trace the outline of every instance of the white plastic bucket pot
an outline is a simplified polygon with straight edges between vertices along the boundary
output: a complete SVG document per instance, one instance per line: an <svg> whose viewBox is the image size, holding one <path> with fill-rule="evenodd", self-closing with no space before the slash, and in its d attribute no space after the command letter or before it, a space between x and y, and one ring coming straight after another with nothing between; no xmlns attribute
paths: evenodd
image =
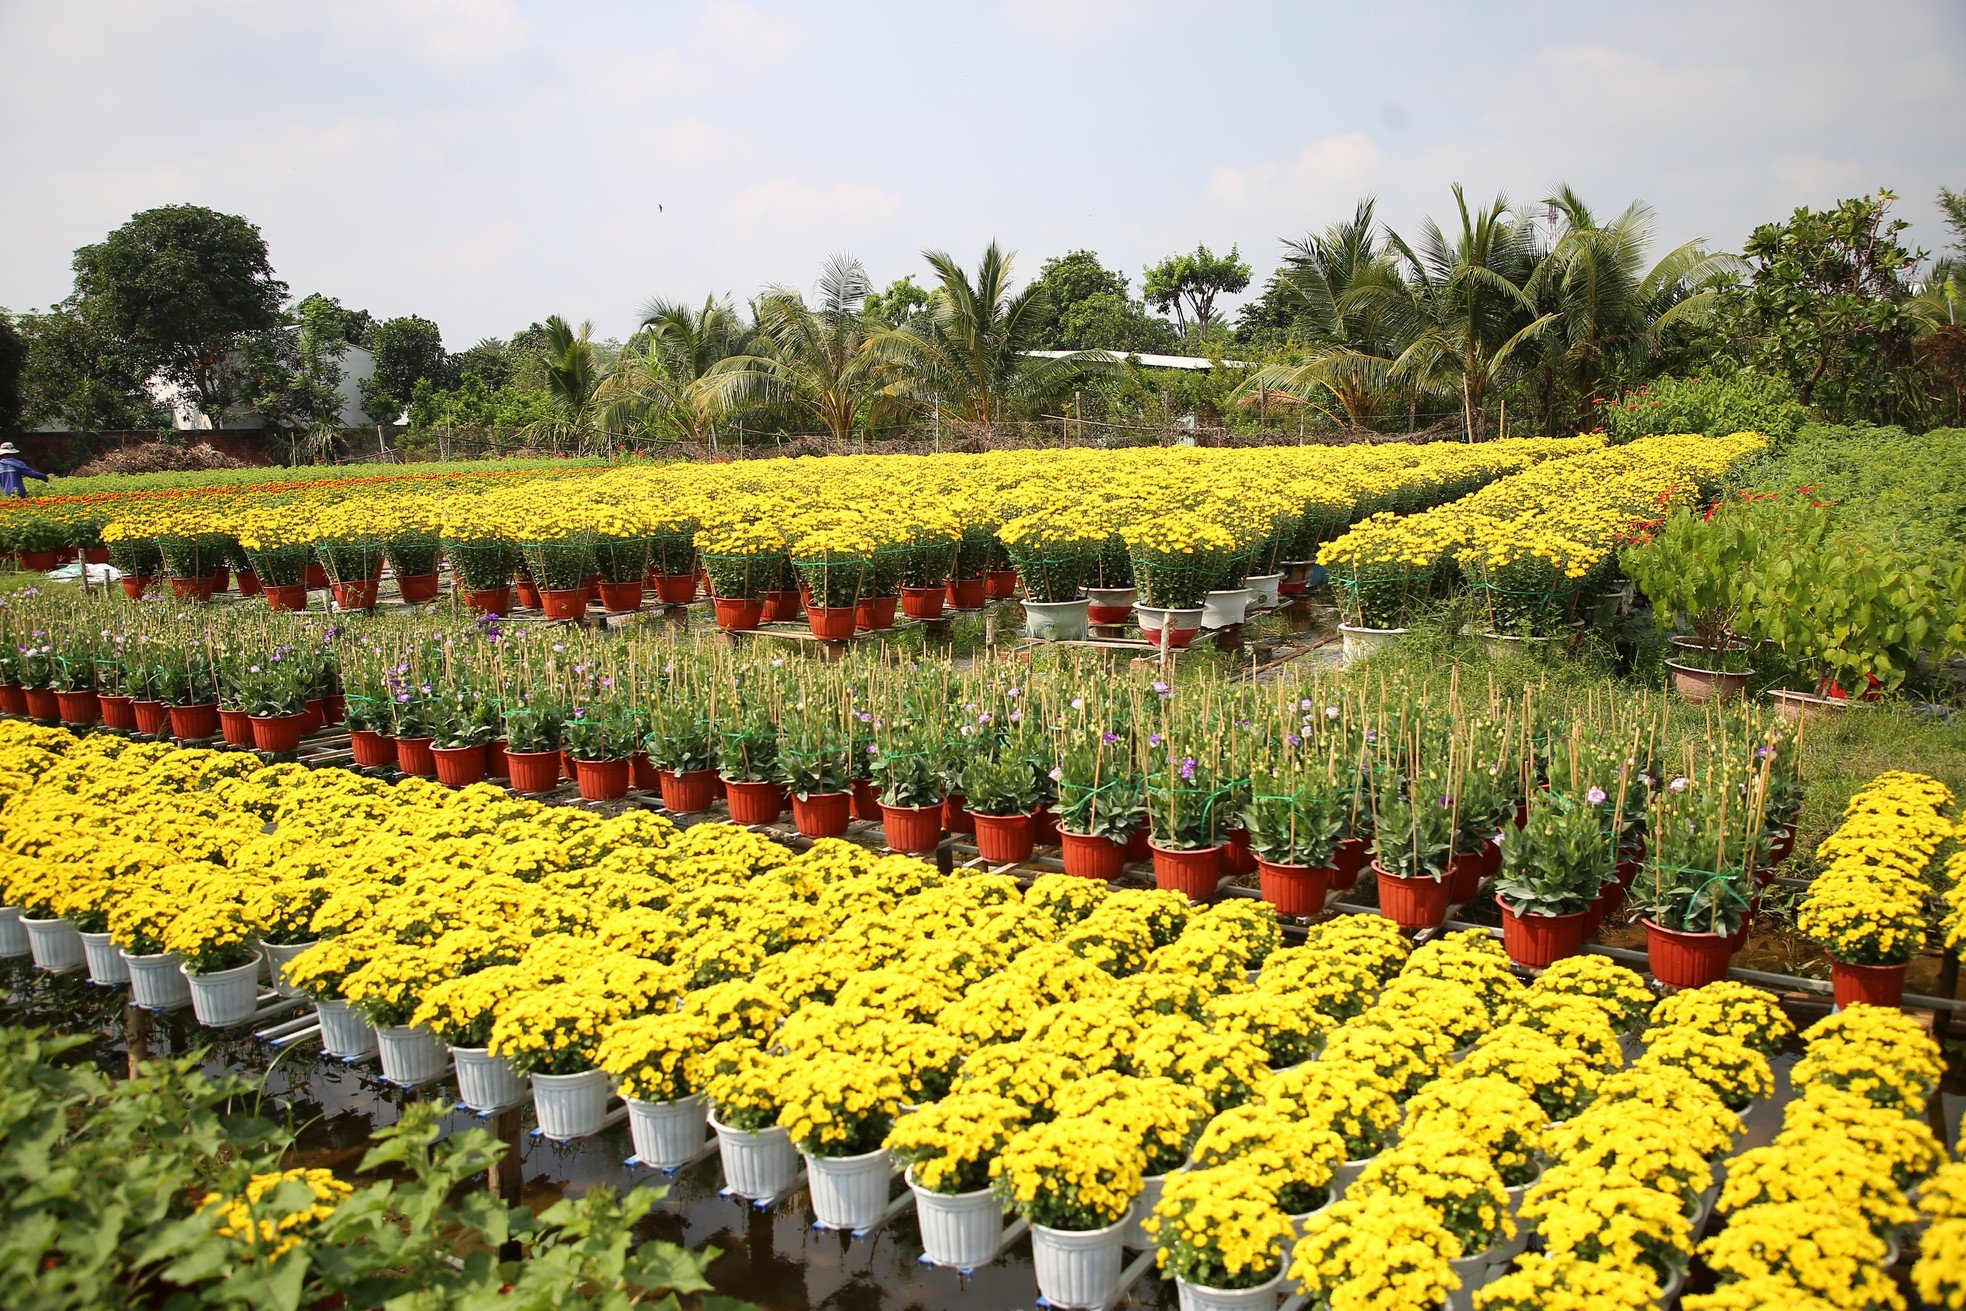
<svg viewBox="0 0 1966 1311"><path fill-rule="evenodd" d="M26 931L22 924L20 907L0 907L0 958L10 959L28 955L31 949Z"/></svg>
<svg viewBox="0 0 1966 1311"><path fill-rule="evenodd" d="M487 1112L500 1110L521 1104L528 1094L525 1082L512 1068L505 1058L492 1055L486 1049L452 1048L451 1053L462 1103L472 1111Z"/></svg>
<svg viewBox="0 0 1966 1311"><path fill-rule="evenodd" d="M1191 1284L1176 1277L1179 1311L1275 1311L1279 1303L1283 1277L1281 1273L1264 1283L1249 1289L1230 1290Z"/></svg>
<svg viewBox="0 0 1966 1311"><path fill-rule="evenodd" d="M1136 619L1142 632L1148 640L1156 642L1164 624L1169 625L1177 632L1202 629L1205 607L1174 609L1135 604Z"/></svg>
<svg viewBox="0 0 1966 1311"><path fill-rule="evenodd" d="M536 1121L542 1136L564 1142L599 1132L606 1117L611 1088L607 1073L596 1068L569 1075L532 1075L532 1086Z"/></svg>
<svg viewBox="0 0 1966 1311"><path fill-rule="evenodd" d="M688 1163L701 1150L708 1139L708 1100L702 1093L682 1099L660 1102L625 1099L635 1155L642 1164L656 1169L673 1169Z"/></svg>
<svg viewBox="0 0 1966 1311"><path fill-rule="evenodd" d="M1343 659L1347 664L1364 659L1393 646L1411 630L1404 628L1382 630L1344 624L1340 624Z"/></svg>
<svg viewBox="0 0 1966 1311"><path fill-rule="evenodd" d="M733 1129L718 1122L713 1114L708 1121L718 1137L725 1187L738 1196L753 1200L775 1197L790 1188L798 1175L799 1157L785 1129L775 1126L756 1132Z"/></svg>
<svg viewBox="0 0 1966 1311"><path fill-rule="evenodd" d="M325 999L317 1002L317 1014L320 1021L323 1051L329 1056L346 1061L359 1059L376 1053L378 1049L377 1034L363 1016L345 1001L338 999Z"/></svg>
<svg viewBox="0 0 1966 1311"><path fill-rule="evenodd" d="M130 972L126 962L109 933L81 933L85 959L92 983L102 986L122 986L130 981Z"/></svg>
<svg viewBox="0 0 1966 1311"><path fill-rule="evenodd" d="M205 1027L220 1028L230 1027L249 1019L257 1008L260 959L256 953L252 960L243 965L209 973L195 973L180 965L189 985L193 1012L199 1023Z"/></svg>
<svg viewBox="0 0 1966 1311"><path fill-rule="evenodd" d="M1461 1285L1449 1293L1448 1304L1450 1311L1473 1311L1475 1294L1506 1268L1506 1263L1497 1264L1494 1251L1490 1250L1450 1261Z"/></svg>
<svg viewBox="0 0 1966 1311"><path fill-rule="evenodd" d="M943 1194L925 1190L915 1183L911 1167L905 1178L915 1197L918 1222L925 1258L933 1265L961 1270L972 1270L993 1260L1004 1238L1003 1209L1001 1201L989 1188L961 1194Z"/></svg>
<svg viewBox="0 0 1966 1311"><path fill-rule="evenodd" d="M1279 588L1284 576L1281 572L1268 575L1250 576L1245 578L1245 586L1251 594L1248 606L1259 609L1276 607L1281 601ZM1235 1290L1239 1292L1254 1290Z"/></svg>
<svg viewBox="0 0 1966 1311"><path fill-rule="evenodd" d="M390 1026L377 1028L376 1035L383 1080L401 1087L414 1087L441 1077L450 1067L448 1050L443 1042L427 1029L416 1026Z"/></svg>
<svg viewBox="0 0 1966 1311"><path fill-rule="evenodd" d="M1115 1294L1122 1266L1124 1222L1093 1231L1057 1230L1034 1224L1030 1230L1033 1262L1040 1293L1052 1306L1070 1311L1087 1311L1104 1306Z"/></svg>
<svg viewBox="0 0 1966 1311"><path fill-rule="evenodd" d="M62 918L36 920L23 917L20 922L26 931L34 967L46 971L58 971L79 968L84 962L83 945L79 933L71 922Z"/></svg>
<svg viewBox="0 0 1966 1311"><path fill-rule="evenodd" d="M316 943L307 942L296 944L262 944L270 972L270 983L282 996L293 997L301 995L302 990L286 981L284 970L289 961Z"/></svg>
<svg viewBox="0 0 1966 1311"><path fill-rule="evenodd" d="M1123 1245L1131 1250L1144 1251L1154 1247L1153 1241L1145 1232L1142 1226L1160 1200L1167 1176L1163 1174L1145 1176L1141 1193L1134 1197L1127 1219L1122 1223Z"/></svg>
<svg viewBox="0 0 1966 1311"><path fill-rule="evenodd" d="M1253 592L1246 588L1211 591L1206 594L1201 625L1206 629L1222 628L1244 623Z"/></svg>
<svg viewBox="0 0 1966 1311"><path fill-rule="evenodd" d="M1049 641L1077 641L1086 639L1089 632L1088 607L1090 603L1086 598L1071 601L1046 603L1027 600L1023 602L1026 635L1034 640Z"/></svg>
<svg viewBox="0 0 1966 1311"><path fill-rule="evenodd" d="M1335 1201L1341 1199L1349 1185L1358 1178L1371 1158L1363 1158L1358 1160L1344 1162L1336 1169L1328 1187L1331 1200Z"/></svg>
<svg viewBox="0 0 1966 1311"><path fill-rule="evenodd" d="M873 1225L887 1206L893 1169L890 1154L883 1148L853 1156L839 1157L805 1156L809 1187L816 1223L824 1229L853 1230Z"/></svg>
<svg viewBox="0 0 1966 1311"><path fill-rule="evenodd" d="M125 951L123 955L129 974L133 1005L156 1011L166 1011L181 1008L191 1002L190 984L181 970L181 957L174 952L151 955L133 955Z"/></svg>

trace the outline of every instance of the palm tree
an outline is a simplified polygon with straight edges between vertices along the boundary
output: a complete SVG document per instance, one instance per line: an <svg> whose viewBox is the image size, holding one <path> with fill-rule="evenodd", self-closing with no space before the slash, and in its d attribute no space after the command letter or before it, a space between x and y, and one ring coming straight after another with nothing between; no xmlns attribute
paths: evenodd
<svg viewBox="0 0 1966 1311"><path fill-rule="evenodd" d="M1011 291L1012 256L993 241L984 252L973 280L951 255L941 251L923 252L939 279L924 315L914 324L879 334L876 347L895 373L894 394L921 404L936 404L951 419L994 429L1018 409L1059 393L1090 363L1108 362L1105 352L1078 352L1060 359L1034 358L1025 353L1038 344L1036 334L1047 317L1049 297L1036 282Z"/></svg>
<svg viewBox="0 0 1966 1311"><path fill-rule="evenodd" d="M706 403L701 383L714 366L735 353L742 338L742 326L728 301L711 296L699 307L657 298L644 305L640 329L603 379L599 391L603 426L610 432L669 433L684 441L706 441L714 453L717 446L717 419Z"/></svg>
<svg viewBox="0 0 1966 1311"><path fill-rule="evenodd" d="M583 455L593 446L604 445L611 456L613 439L602 422L601 408L596 398L604 371L592 335L592 322L583 322L577 331L556 314L545 320L542 354L545 388L554 404L554 414L527 427L528 437L546 439L557 449L564 443Z"/></svg>
<svg viewBox="0 0 1966 1311"><path fill-rule="evenodd" d="M886 329L863 312L871 288L863 265L847 256L836 256L827 262L817 285L817 305L809 305L799 291L781 286L771 287L756 305L757 326L753 351L719 359L707 368L696 389L710 413L724 413L754 405L780 405L819 423L839 445L847 445L858 422L882 385L880 357L869 345L874 335Z"/></svg>

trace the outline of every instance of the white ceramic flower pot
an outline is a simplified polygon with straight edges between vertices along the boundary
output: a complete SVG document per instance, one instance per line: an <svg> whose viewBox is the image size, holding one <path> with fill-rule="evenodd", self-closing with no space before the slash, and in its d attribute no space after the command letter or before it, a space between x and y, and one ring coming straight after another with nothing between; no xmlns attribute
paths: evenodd
<svg viewBox="0 0 1966 1311"><path fill-rule="evenodd" d="M874 1223L888 1204L893 1159L884 1147L874 1151L846 1157L805 1156L811 1201L816 1223L822 1228L837 1230L862 1229Z"/></svg>
<svg viewBox="0 0 1966 1311"><path fill-rule="evenodd" d="M1002 1202L989 1188L961 1194L942 1194L923 1189L915 1183L912 1167L905 1177L916 1198L917 1220L926 1259L936 1266L970 1271L991 1261L1002 1244L1004 1228Z"/></svg>
<svg viewBox="0 0 1966 1311"><path fill-rule="evenodd" d="M1337 1200L1343 1197L1350 1184L1354 1182L1372 1158L1368 1157L1342 1163L1335 1171L1329 1185L1330 1200Z"/></svg>
<svg viewBox="0 0 1966 1311"><path fill-rule="evenodd" d="M636 1156L643 1165L660 1169L672 1169L684 1165L696 1156L707 1140L708 1100L702 1093L674 1101L652 1102L627 1098L628 1119Z"/></svg>
<svg viewBox="0 0 1966 1311"><path fill-rule="evenodd" d="M1378 629L1342 624L1338 625L1342 638L1342 653L1345 663L1361 660L1395 646L1399 639L1410 631L1406 628Z"/></svg>
<svg viewBox="0 0 1966 1311"><path fill-rule="evenodd" d="M166 1011L181 1008L191 1002L190 984L181 970L181 957L174 953L147 955L133 955L125 951L123 955L129 973L132 1001L137 1006L155 1011Z"/></svg>
<svg viewBox="0 0 1966 1311"><path fill-rule="evenodd" d="M1450 1311L1473 1311L1475 1294L1500 1273L1504 1267L1495 1263L1492 1250L1450 1261L1461 1285L1449 1293L1448 1304Z"/></svg>
<svg viewBox="0 0 1966 1311"><path fill-rule="evenodd" d="M361 1014L346 1002L339 999L326 999L317 1002L317 1013L320 1023L323 1050L328 1056L347 1061L360 1059L378 1052L378 1041L375 1031Z"/></svg>
<svg viewBox="0 0 1966 1311"><path fill-rule="evenodd" d="M599 1131L606 1116L611 1087L606 1073L597 1068L568 1075L532 1075L532 1085L536 1122L542 1135L557 1141L566 1141L591 1135Z"/></svg>
<svg viewBox="0 0 1966 1311"><path fill-rule="evenodd" d="M1142 1227L1144 1220L1149 1217L1161 1198L1167 1174L1145 1176L1141 1192L1134 1197L1127 1219L1123 1223L1123 1246L1135 1250L1147 1250L1155 1244Z"/></svg>
<svg viewBox="0 0 1966 1311"><path fill-rule="evenodd" d="M1313 1211L1290 1214L1293 1236L1285 1254L1282 1290L1287 1295L1293 1295L1301 1291L1299 1284L1290 1278L1289 1271L1291 1256L1298 1242L1302 1240L1311 1221L1320 1213L1331 1205L1335 1198L1328 1189L1325 1202Z"/></svg>
<svg viewBox="0 0 1966 1311"><path fill-rule="evenodd" d="M1089 633L1088 598L1069 601L1046 603L1027 600L1023 602L1026 635L1034 640L1047 641L1077 641L1086 639Z"/></svg>
<svg viewBox="0 0 1966 1311"><path fill-rule="evenodd" d="M34 967L46 971L58 971L78 968L84 964L83 944L79 933L71 922L62 918L38 920L23 917L20 922L26 931Z"/></svg>
<svg viewBox="0 0 1966 1311"><path fill-rule="evenodd" d="M1281 603L1279 587L1285 576L1281 573L1245 577L1245 586L1251 594L1249 606L1256 609L1273 608Z"/></svg>
<svg viewBox="0 0 1966 1311"><path fill-rule="evenodd" d="M1135 605L1138 599L1138 588L1086 588L1089 606L1095 606L1107 610L1129 609Z"/></svg>
<svg viewBox="0 0 1966 1311"><path fill-rule="evenodd" d="M785 1129L775 1126L756 1132L734 1129L719 1123L713 1114L708 1121L718 1137L725 1187L738 1196L752 1200L775 1197L791 1187L799 1171L799 1156Z"/></svg>
<svg viewBox="0 0 1966 1311"><path fill-rule="evenodd" d="M1198 630L1203 627L1204 607L1174 609L1142 605L1136 605L1135 610L1137 621L1147 640L1156 642L1164 624L1170 625L1175 632Z"/></svg>
<svg viewBox="0 0 1966 1311"><path fill-rule="evenodd" d="M1675 1271L1667 1279L1659 1297L1655 1301L1653 1305L1663 1311L1675 1307L1679 1296L1686 1282L1685 1271Z"/></svg>
<svg viewBox="0 0 1966 1311"><path fill-rule="evenodd" d="M490 1054L486 1049L452 1048L451 1054L462 1103L475 1112L492 1112L521 1104L527 1096L527 1084L512 1068L505 1058Z"/></svg>
<svg viewBox="0 0 1966 1311"><path fill-rule="evenodd" d="M310 942L295 944L277 944L263 943L262 947L270 972L270 983L282 996L293 997L301 995L301 990L286 981L284 972L287 964L295 957L316 943Z"/></svg>
<svg viewBox="0 0 1966 1311"><path fill-rule="evenodd" d="M1087 1311L1104 1306L1115 1294L1123 1261L1123 1222L1092 1231L1064 1231L1033 1224L1030 1230L1033 1261L1040 1294L1060 1311Z"/></svg>
<svg viewBox="0 0 1966 1311"><path fill-rule="evenodd" d="M1203 610L1202 625L1205 629L1223 628L1243 623L1252 597L1251 589L1242 588L1211 591L1207 593Z"/></svg>
<svg viewBox="0 0 1966 1311"><path fill-rule="evenodd" d="M450 1067L448 1050L443 1042L427 1029L416 1026L388 1026L375 1029L383 1080L402 1087L414 1087L441 1077Z"/></svg>
<svg viewBox="0 0 1966 1311"><path fill-rule="evenodd" d="M92 983L102 986L122 986L130 981L130 973L126 961L109 934L105 933L81 933L81 938L86 962Z"/></svg>
<svg viewBox="0 0 1966 1311"><path fill-rule="evenodd" d="M1249 1289L1229 1290L1191 1284L1176 1277L1179 1311L1274 1311L1279 1302L1283 1277L1280 1273L1265 1283Z"/></svg>
<svg viewBox="0 0 1966 1311"><path fill-rule="evenodd" d="M1530 637L1483 633L1481 637L1487 656L1492 660L1506 660L1522 654L1533 652L1547 652L1555 639L1550 637Z"/></svg>
<svg viewBox="0 0 1966 1311"><path fill-rule="evenodd" d="M31 950L26 931L22 925L20 907L0 907L0 958L9 959L29 955Z"/></svg>
<svg viewBox="0 0 1966 1311"><path fill-rule="evenodd" d="M199 1023L205 1027L226 1028L249 1019L258 1006L260 958L256 953L252 960L243 965L208 973L194 973L186 966L180 966L189 984L193 1011Z"/></svg>

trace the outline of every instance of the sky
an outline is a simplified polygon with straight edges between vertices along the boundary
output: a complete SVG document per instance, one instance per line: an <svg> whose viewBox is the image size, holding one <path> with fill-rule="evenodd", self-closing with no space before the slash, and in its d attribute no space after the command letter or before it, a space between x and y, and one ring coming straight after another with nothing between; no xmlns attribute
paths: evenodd
<svg viewBox="0 0 1966 1311"><path fill-rule="evenodd" d="M382 317L415 312L438 322L452 350L557 313L625 337L647 298L749 297L771 283L809 289L827 255L858 255L878 285L908 272L927 282L923 249L947 249L969 266L997 238L1029 278L1047 257L1088 247L1139 283L1144 265L1197 243L1240 248L1261 281L1277 263L1283 241L1345 217L1366 193L1397 230L1449 215L1453 182L1481 201L1503 192L1529 208L1565 181L1607 217L1640 197L1656 207L1661 247L1696 237L1735 250L1755 224L1888 185L1920 246L1945 244L1933 197L1941 184L1966 189L1966 3L1956 0L1652 0L1648 3L1378 0L1374 3L1112 0L796 4L757 0L528 4L515 0L0 0L0 178L0 306L24 312L68 294L71 254L145 207L187 201L246 216L264 232L276 270L297 296L319 290Z"/></svg>

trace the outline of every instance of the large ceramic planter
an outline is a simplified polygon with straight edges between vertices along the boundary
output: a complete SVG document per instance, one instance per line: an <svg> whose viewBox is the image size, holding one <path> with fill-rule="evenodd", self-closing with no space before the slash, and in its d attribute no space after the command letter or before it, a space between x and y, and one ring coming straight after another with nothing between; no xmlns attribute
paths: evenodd
<svg viewBox="0 0 1966 1311"><path fill-rule="evenodd" d="M1167 1174L1144 1175L1142 1190L1133 1198L1127 1217L1122 1226L1122 1247L1138 1251L1148 1250L1155 1245L1142 1224L1152 1213L1163 1195Z"/></svg>
<svg viewBox="0 0 1966 1311"><path fill-rule="evenodd" d="M191 1002L190 984L181 970L182 958L175 953L164 953L152 955L133 955L125 951L123 955L129 974L133 1005L154 1011L167 1011L181 1008Z"/></svg>
<svg viewBox="0 0 1966 1311"><path fill-rule="evenodd" d="M401 1087L416 1087L441 1077L451 1066L447 1046L433 1033L419 1025L377 1027L376 1035L383 1080Z"/></svg>
<svg viewBox="0 0 1966 1311"><path fill-rule="evenodd" d="M1380 629L1340 623L1339 628L1341 634L1343 659L1347 664L1366 659L1391 648L1410 631L1406 628Z"/></svg>
<svg viewBox="0 0 1966 1311"><path fill-rule="evenodd" d="M1124 625L1131 617L1138 595L1138 588L1087 588L1088 618L1090 623L1102 625Z"/></svg>
<svg viewBox="0 0 1966 1311"><path fill-rule="evenodd" d="M451 1057L458 1085L460 1101L468 1108L481 1114L521 1105L527 1096L527 1082L514 1071L506 1059L481 1048L451 1048Z"/></svg>
<svg viewBox="0 0 1966 1311"><path fill-rule="evenodd" d="M606 1117L611 1091L608 1074L598 1068L567 1075L531 1075L536 1122L541 1135L556 1141L567 1141L591 1135L600 1130Z"/></svg>
<svg viewBox="0 0 1966 1311"><path fill-rule="evenodd" d="M1243 624L1252 596L1250 589L1244 588L1216 590L1207 593L1203 610L1202 625L1205 629L1218 629Z"/></svg>
<svg viewBox="0 0 1966 1311"><path fill-rule="evenodd" d="M1003 1240L1003 1210L1001 1202L990 1188L959 1194L943 1194L925 1190L915 1183L912 1166L904 1176L916 1200L916 1212L925 1260L939 1267L969 1271L992 1261Z"/></svg>
<svg viewBox="0 0 1966 1311"><path fill-rule="evenodd" d="M32 960L35 967L44 971L61 971L79 968L86 962L83 941L75 926L65 918L39 920L23 917L20 922L27 932Z"/></svg>
<svg viewBox="0 0 1966 1311"><path fill-rule="evenodd" d="M509 750L505 753L510 785L513 791L524 794L541 794L553 791L559 785L561 764L560 753L556 750L517 752Z"/></svg>
<svg viewBox="0 0 1966 1311"><path fill-rule="evenodd" d="M437 782L447 786L460 788L484 781L486 775L487 759L484 745L480 743L461 747L430 747Z"/></svg>
<svg viewBox="0 0 1966 1311"><path fill-rule="evenodd" d="M1778 716L1790 722L1810 721L1833 718L1846 712L1849 700L1821 696L1782 689L1770 689L1767 695L1774 703Z"/></svg>
<svg viewBox="0 0 1966 1311"><path fill-rule="evenodd" d="M1168 847L1149 841L1156 889L1180 892L1194 902L1203 903L1213 900L1220 882L1222 870L1220 845L1185 849Z"/></svg>
<svg viewBox="0 0 1966 1311"><path fill-rule="evenodd" d="M1064 872L1068 875L1110 882L1120 876L1124 868L1126 854L1125 847L1105 837L1073 833L1061 830L1059 836Z"/></svg>
<svg viewBox="0 0 1966 1311"><path fill-rule="evenodd" d="M1089 601L1082 599L1059 602L1023 601L1026 637L1040 641L1082 641L1089 636Z"/></svg>
<svg viewBox="0 0 1966 1311"><path fill-rule="evenodd" d="M731 822L742 825L773 824L781 818L786 800L786 790L779 783L764 781L747 781L724 779L724 786L726 802Z"/></svg>
<svg viewBox="0 0 1966 1311"><path fill-rule="evenodd" d="M842 641L852 638L856 630L856 608L852 606L842 607L830 607L808 606L805 611L810 630L816 638L832 641Z"/></svg>
<svg viewBox="0 0 1966 1311"><path fill-rule="evenodd" d="M705 769L680 773L660 768L657 772L658 787L663 808L673 814L687 814L708 811L715 804L718 794L717 778L713 770Z"/></svg>
<svg viewBox="0 0 1966 1311"><path fill-rule="evenodd" d="M1744 698L1748 675L1744 673L1732 673L1708 670L1669 659L1666 664L1674 692L1682 699L1694 704L1738 700Z"/></svg>
<svg viewBox="0 0 1966 1311"><path fill-rule="evenodd" d="M1066 1231L1033 1224L1030 1231L1033 1264L1040 1294L1054 1307L1064 1311L1087 1311L1107 1305L1117 1290L1123 1259L1122 1222L1093 1231Z"/></svg>
<svg viewBox="0 0 1966 1311"><path fill-rule="evenodd" d="M81 933L81 939L91 982L100 986L126 986L130 977L127 962L108 933Z"/></svg>
<svg viewBox="0 0 1966 1311"><path fill-rule="evenodd" d="M196 973L181 965L189 985L194 1016L202 1026L213 1028L228 1028L249 1019L257 1009L260 961L257 952L251 961L243 965L209 973Z"/></svg>
<svg viewBox="0 0 1966 1311"><path fill-rule="evenodd" d="M1276 574L1249 576L1244 579L1244 586L1250 592L1249 609L1271 609L1281 604L1281 586L1284 576L1281 572Z"/></svg>
<svg viewBox="0 0 1966 1311"><path fill-rule="evenodd" d="M702 1093L674 1101L654 1102L625 1098L635 1156L642 1165L658 1169L675 1169L694 1159L708 1141L708 1099Z"/></svg>
<svg viewBox="0 0 1966 1311"><path fill-rule="evenodd" d="M1860 1004L1897 1008L1902 1002L1907 964L1865 965L1832 960L1832 980L1835 1004L1839 1010L1852 1005Z"/></svg>
<svg viewBox="0 0 1966 1311"><path fill-rule="evenodd" d="M942 836L944 808L942 804L919 807L901 807L880 803L886 845L893 850L907 854L921 854L933 851L939 844Z"/></svg>
<svg viewBox="0 0 1966 1311"><path fill-rule="evenodd" d="M630 760L622 758L609 760L574 760L574 768L579 794L584 801L618 800L626 796L631 781L632 769Z"/></svg>
<svg viewBox="0 0 1966 1311"><path fill-rule="evenodd" d="M1275 862L1257 856L1256 861L1259 878L1259 891L1263 900L1270 903L1279 915L1310 916L1321 912L1336 874L1333 869Z"/></svg>
<svg viewBox="0 0 1966 1311"><path fill-rule="evenodd" d="M1449 1293L1448 1304L1449 1311L1473 1311L1475 1295L1504 1269L1495 1263L1494 1253L1490 1250L1451 1260L1450 1263L1461 1285Z"/></svg>
<svg viewBox="0 0 1966 1311"><path fill-rule="evenodd" d="M1517 914L1499 893L1496 900L1501 912L1504 947L1512 962L1529 969L1544 969L1559 960L1579 954L1593 924L1593 911L1587 910L1563 915Z"/></svg>
<svg viewBox="0 0 1966 1311"><path fill-rule="evenodd" d="M359 1060L378 1052L377 1032L358 1011L341 999L323 999L316 1003L323 1049L328 1056L345 1061Z"/></svg>
<svg viewBox="0 0 1966 1311"><path fill-rule="evenodd" d="M1280 1273L1266 1282L1251 1289L1229 1290L1191 1284L1177 1276L1176 1282L1179 1311L1273 1311L1278 1306L1284 1276Z"/></svg>
<svg viewBox="0 0 1966 1311"><path fill-rule="evenodd" d="M861 1230L872 1225L886 1208L893 1169L890 1155L884 1148L861 1154L842 1157L805 1155L811 1204L817 1226L835 1230Z"/></svg>
<svg viewBox="0 0 1966 1311"><path fill-rule="evenodd" d="M92 689L56 691L55 695L58 715L63 725L73 728L87 727L99 721L101 712L98 694Z"/></svg>
<svg viewBox="0 0 1966 1311"><path fill-rule="evenodd" d="M1676 988L1700 987L1724 978L1736 944L1731 935L1714 933L1690 933L1666 929L1648 918L1644 920L1650 972L1659 983Z"/></svg>
<svg viewBox="0 0 1966 1311"><path fill-rule="evenodd" d="M802 797L796 794L792 796L791 803L796 829L804 836L816 839L842 836L846 833L852 818L852 792L846 791L834 793L815 793Z"/></svg>
<svg viewBox="0 0 1966 1311"><path fill-rule="evenodd" d="M900 600L901 613L907 617L921 620L938 619L943 615L946 599L946 589L941 586L902 586Z"/></svg>
<svg viewBox="0 0 1966 1311"><path fill-rule="evenodd" d="M1389 871L1375 861L1373 865L1382 913L1402 929L1412 931L1438 927L1444 922L1450 903L1450 887L1445 878L1437 879L1426 875L1408 876Z"/></svg>
<svg viewBox="0 0 1966 1311"><path fill-rule="evenodd" d="M0 959L16 959L30 954L31 948L26 931L22 925L20 907L0 907Z"/></svg>
<svg viewBox="0 0 1966 1311"><path fill-rule="evenodd" d="M976 847L985 862L996 865L1021 863L1031 857L1035 839L1031 814L1021 814L1005 816L974 814Z"/></svg>
<svg viewBox="0 0 1966 1311"><path fill-rule="evenodd" d="M791 1187L799 1172L799 1155L784 1128L775 1125L754 1133L722 1125L712 1114L708 1120L717 1137L725 1186L731 1193L748 1200L775 1198Z"/></svg>
<svg viewBox="0 0 1966 1311"><path fill-rule="evenodd" d="M279 716L250 716L255 749L265 753L275 755L292 755L298 750L310 716L302 713Z"/></svg>
<svg viewBox="0 0 1966 1311"><path fill-rule="evenodd" d="M1135 609L1141 630L1147 641L1157 646L1162 644L1162 631L1166 630L1165 645L1171 649L1182 649L1187 647L1202 629L1204 608L1171 608L1137 605Z"/></svg>

